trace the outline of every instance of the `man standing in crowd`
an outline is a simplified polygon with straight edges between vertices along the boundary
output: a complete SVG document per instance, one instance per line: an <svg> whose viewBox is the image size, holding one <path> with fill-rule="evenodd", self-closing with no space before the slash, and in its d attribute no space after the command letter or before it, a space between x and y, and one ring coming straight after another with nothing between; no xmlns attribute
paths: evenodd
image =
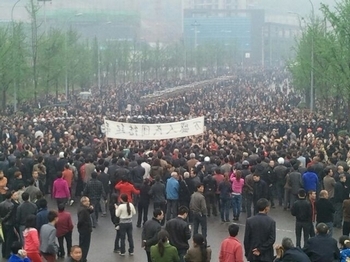
<svg viewBox="0 0 350 262"><path fill-rule="evenodd" d="M325 223L328 227L329 235L332 236L333 230L333 215L335 211L333 206L331 202L329 201L328 197L328 193L326 190L322 190L321 192L320 190L320 199L316 201L315 205L316 209L317 217L317 224L321 223Z"/></svg>
<svg viewBox="0 0 350 262"><path fill-rule="evenodd" d="M29 185L26 189L25 192L26 192L29 194L30 200L32 203L35 203L37 199L37 195L41 192L39 188L35 186L35 182L33 178L32 177L29 181ZM50 189L51 191L51 188Z"/></svg>
<svg viewBox="0 0 350 262"><path fill-rule="evenodd" d="M279 203L279 206L282 206L284 198L284 188L286 181L286 176L288 172L288 170L286 166L285 165L284 166L285 162L284 158L281 157L277 159L278 165L274 167L274 172L276 177L276 181L275 186ZM265 198L268 196L260 196ZM283 207L286 209L286 206Z"/></svg>
<svg viewBox="0 0 350 262"><path fill-rule="evenodd" d="M304 173L302 177L303 186L306 192L313 191L318 192L319 184L318 176L317 175L314 171L313 167L311 166L310 165L307 169L307 172Z"/></svg>
<svg viewBox="0 0 350 262"><path fill-rule="evenodd" d="M176 247L178 251L178 254L180 258L180 262L184 262L184 256L189 248L188 240L191 238L191 231L190 226L187 222L186 219L188 215L189 211L187 207L181 206L179 209L177 217L172 219L167 222L165 228L166 230L169 234L169 238L170 244Z"/></svg>
<svg viewBox="0 0 350 262"><path fill-rule="evenodd" d="M25 191L22 195L22 197L23 203L20 204L17 209L16 219L17 223L19 226L19 234L23 244L23 232L25 228L25 226L26 220L29 215L36 215L37 213L37 206L29 201L29 194L26 192Z"/></svg>
<svg viewBox="0 0 350 262"><path fill-rule="evenodd" d="M337 241L330 236L328 231L330 231L325 223L319 223L316 227L317 235L309 239L305 245L303 251L305 252L312 262L317 261L339 261L340 256L340 252L337 245Z"/></svg>
<svg viewBox="0 0 350 262"><path fill-rule="evenodd" d="M193 223L194 227L193 234L194 235L198 234L198 229L200 224L201 226L202 231L202 235L206 240L207 234L207 208L205 198L203 195L204 188L203 184L199 184L198 186L197 184L197 191L192 194L190 204L190 211L192 212L193 218Z"/></svg>
<svg viewBox="0 0 350 262"><path fill-rule="evenodd" d="M256 214L259 212L257 204L258 200L262 198L266 198L267 200L268 194L268 188L266 182L260 179L260 175L259 174L255 172L253 176L254 183L253 188L253 198L254 210L254 214Z"/></svg>
<svg viewBox="0 0 350 262"><path fill-rule="evenodd" d="M334 203L334 191L336 182L333 176L333 171L331 167L326 167L324 171L325 175L325 176L323 179L323 184L324 188L328 193L328 199L332 202L330 203Z"/></svg>
<svg viewBox="0 0 350 262"><path fill-rule="evenodd" d="M55 262L56 260L56 256L58 252L58 247L56 241L56 231L55 224L56 224L58 220L58 216L57 212L53 211L49 211L48 216L48 220L49 222L47 224L43 225L40 231L40 251L42 255L46 260L48 262Z"/></svg>
<svg viewBox="0 0 350 262"><path fill-rule="evenodd" d="M158 242L158 233L160 232L161 228L161 224L160 224L164 217L164 215L163 211L159 208L153 210L153 216L151 220L149 220L144 224L142 234L142 244L146 252L148 262L152 262L150 254L150 247L157 244Z"/></svg>
<svg viewBox="0 0 350 262"><path fill-rule="evenodd" d="M154 210L158 208L160 208L163 212L163 218L161 222L162 227L163 226L165 222L165 218L166 204L166 191L165 186L161 181L161 180L160 176L156 176L155 179L155 183L152 185L149 193L150 195L153 199L153 206Z"/></svg>
<svg viewBox="0 0 350 262"><path fill-rule="evenodd" d="M298 199L294 204L291 209L291 214L296 217L295 229L296 239L296 245L297 247L301 247L301 233L303 230L304 242L304 246L305 244L309 238L310 232L312 230L311 225L312 227L312 212L310 203L307 202L306 197L306 193L304 189L300 189L298 195Z"/></svg>
<svg viewBox="0 0 350 262"><path fill-rule="evenodd" d="M171 218L175 218L177 213L179 194L178 196L179 188L179 183L178 181L179 177L176 171L171 173L171 178L168 179L166 184L166 188L167 204L166 219L167 221L171 219Z"/></svg>
<svg viewBox="0 0 350 262"><path fill-rule="evenodd" d="M90 201L88 197L84 196L80 199L81 205L78 211L78 220L77 227L79 235L79 246L81 247L82 251L82 262L86 262L87 261L87 257L90 246L92 229L92 224L90 216L91 213L93 213L93 206L90 205Z"/></svg>
<svg viewBox="0 0 350 262"><path fill-rule="evenodd" d="M0 217L4 238L4 243L2 243L2 257L7 259L10 257L11 251L11 246L12 244L15 240L15 236L14 229L15 231L14 222L16 221L12 221L12 214L14 211L14 205L11 200L13 192L7 192L5 195L5 200L0 203Z"/></svg>
<svg viewBox="0 0 350 262"><path fill-rule="evenodd" d="M211 173L213 172L211 170L210 173L204 177L203 181L204 189L204 194L206 202L207 212L209 218L212 213L215 216L217 216L217 211L218 213L217 206L217 200L216 196L217 188L218 187L217 182L213 177Z"/></svg>
<svg viewBox="0 0 350 262"><path fill-rule="evenodd" d="M236 237L238 234L239 230L239 226L235 224L230 224L228 228L228 231L230 236L224 240L222 241L219 253L219 262L242 262L244 261L243 256L243 250L242 246L240 242Z"/></svg>
<svg viewBox="0 0 350 262"><path fill-rule="evenodd" d="M93 210L94 212L92 216L93 227L95 228L97 224L100 210L100 201L102 196L104 200L106 197L102 183L98 180L97 181L97 176L98 176L96 172L92 172L91 177L91 178L87 183L83 192L84 196L88 197L91 202L92 207L93 205Z"/></svg>
<svg viewBox="0 0 350 262"><path fill-rule="evenodd" d="M254 181L254 177L252 173L249 173L245 178L245 183L243 187L242 209L242 212L245 211L246 211L247 215L247 219L248 218L252 216L252 204L254 208L254 188L255 183ZM272 206L273 202L270 198ZM254 209L253 208L254 215L255 213L255 209ZM243 171L242 169L242 175L243 173L244 169Z"/></svg>
<svg viewBox="0 0 350 262"><path fill-rule="evenodd" d="M339 181L335 183L334 192L334 200L333 198L334 203L334 207L335 211L334 216L334 224L333 226L340 229L342 226L343 208L343 204L344 200L349 198L349 189L346 184L346 177L344 174L340 174L342 175L339 175Z"/></svg>
<svg viewBox="0 0 350 262"><path fill-rule="evenodd" d="M64 167L64 171L62 173L62 179L66 181L69 189L70 195L69 204L72 205L74 201L72 195L72 184L74 179L74 175L70 165L68 164L67 163Z"/></svg>
<svg viewBox="0 0 350 262"><path fill-rule="evenodd" d="M47 201L46 199L42 199L39 204L38 211L38 212L36 215L36 228L40 233L41 228L43 225L48 223L48 215L49 211L47 209Z"/></svg>
<svg viewBox="0 0 350 262"><path fill-rule="evenodd" d="M273 244L275 243L276 235L276 224L274 220L267 215L270 209L269 201L264 198L257 200L256 205L258 212L255 216L248 218L246 222L244 241L245 255L248 261L257 261L272 262L274 255Z"/></svg>
<svg viewBox="0 0 350 262"><path fill-rule="evenodd" d="M110 192L110 188L109 183L110 185L110 180L108 175L109 174L105 173L104 166L102 165L96 168L98 175L97 179L102 183L106 198L106 200L103 198L101 198L100 203L102 214L102 216L106 216L107 212L107 201L105 201L109 199Z"/></svg>
<svg viewBox="0 0 350 262"><path fill-rule="evenodd" d="M61 203L58 207L58 220L56 224L58 242L59 244L59 248L58 257L65 257L64 244L63 246L64 239L65 239L67 247L67 253L68 255L70 251L72 246L72 239L73 225L71 215L69 212L65 211L65 205Z"/></svg>
<svg viewBox="0 0 350 262"><path fill-rule="evenodd" d="M342 212L344 223L343 221L342 235L349 236L350 232L350 198L348 194L344 200L342 206Z"/></svg>
<svg viewBox="0 0 350 262"><path fill-rule="evenodd" d="M289 175L289 181L291 189L290 200L290 207L292 210L292 207L294 203L298 198L299 189L302 188L301 178L301 174L298 170L299 166L299 162L293 165L293 170ZM305 193L305 190L304 191Z"/></svg>
<svg viewBox="0 0 350 262"><path fill-rule="evenodd" d="M308 192L308 196L307 200L310 204L312 213L312 222L310 227L311 227L310 233L310 237L311 237L315 236L315 232L316 216L316 192L311 190L311 191Z"/></svg>

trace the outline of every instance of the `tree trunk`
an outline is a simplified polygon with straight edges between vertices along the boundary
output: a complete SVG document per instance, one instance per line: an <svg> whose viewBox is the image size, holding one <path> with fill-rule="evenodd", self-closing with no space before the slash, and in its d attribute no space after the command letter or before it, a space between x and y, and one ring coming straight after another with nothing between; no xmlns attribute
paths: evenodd
<svg viewBox="0 0 350 262"><path fill-rule="evenodd" d="M6 94L7 96L7 91L6 93L7 88L3 87L2 94L2 111L5 112L6 108L7 99Z"/></svg>

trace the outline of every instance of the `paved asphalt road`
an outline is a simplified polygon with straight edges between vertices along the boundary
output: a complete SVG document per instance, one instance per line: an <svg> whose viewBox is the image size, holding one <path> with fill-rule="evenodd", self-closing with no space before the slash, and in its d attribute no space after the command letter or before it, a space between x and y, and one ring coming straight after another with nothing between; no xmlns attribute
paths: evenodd
<svg viewBox="0 0 350 262"><path fill-rule="evenodd" d="M115 233L115 230L108 214L107 217L100 217L99 219L98 226L93 230L90 250L88 256L88 262L106 262L123 261L127 262L131 261L142 262L147 262L145 251L141 247L141 236L142 228L136 228L136 217L134 220L134 229L133 231L135 250L134 256L129 256L127 253L125 257L120 257L119 254L113 253ZM212 262L218 262L218 255L221 241L228 236L227 230L229 223L222 223L219 217L210 217L208 220L208 243L212 249ZM291 237L295 243L294 225L295 219L291 215L289 211L284 211L282 207L276 207L276 209L271 209L270 216L276 221L277 233L277 238L276 243L281 243L282 237ZM73 234L73 244L78 244L78 233L76 229L77 217L77 209L78 203L76 203L72 206L66 209L71 212L75 228ZM242 213L240 219L237 223L240 226L239 239L243 242L244 235L245 213ZM341 230L335 228L333 238L334 236L337 240L341 234ZM53 201L49 201L49 207L53 209L57 206ZM150 210L148 218L151 218L151 212L154 210ZM126 240L126 248L128 248L128 243ZM60 261L65 261L61 259Z"/></svg>

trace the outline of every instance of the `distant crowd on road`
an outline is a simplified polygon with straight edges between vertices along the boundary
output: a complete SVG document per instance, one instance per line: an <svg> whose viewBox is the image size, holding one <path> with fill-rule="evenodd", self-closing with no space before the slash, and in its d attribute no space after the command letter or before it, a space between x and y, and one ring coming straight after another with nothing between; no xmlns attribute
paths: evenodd
<svg viewBox="0 0 350 262"><path fill-rule="evenodd" d="M259 69L205 86L199 91L187 90L183 93L147 104L136 103L140 95L138 89L128 88L122 90L93 90L92 97L86 100L77 99L70 105L48 107L36 113L30 109L25 115L1 116L0 191L3 201L0 206L3 235L2 255L6 258L10 257L13 240L18 240L32 261L40 261L38 256L50 261L76 251L82 258L70 256L69 261L87 261L92 229L98 227L98 218L109 213L116 230L114 250L122 256L134 254L132 216L137 215L136 227L143 227L144 246L149 262L165 261L163 256L170 254L169 261L208 261L215 256L207 246L207 223L210 217L216 217L223 222L242 220L241 212L245 212L247 217L244 244L244 252L237 237L238 227L234 224L229 226L230 237L222 243L219 261L242 261L244 256L250 261L305 261L305 255L312 261L324 261L320 257L338 261L346 252L349 240L343 236L341 253L332 237L332 231L342 227L343 234L348 236L350 228L349 187L350 143L349 136L337 133L348 128L347 119L333 120L326 112L312 113L297 107L301 99L289 84L288 75L281 70L265 71ZM196 116L205 116L206 133L201 136L155 141L127 141L105 138L101 128L104 116L111 120L155 123L184 120ZM275 223L266 215L269 209L281 207L296 217L296 238L295 247L290 239L285 239L276 251L277 258L274 257ZM72 231L70 215L64 209L66 204L72 205L79 201L78 221L79 245L70 252ZM26 245L26 231L40 235L34 245L35 253ZM58 212L48 211L45 194L50 194L57 202ZM158 85L139 84L140 88L147 90L146 86L155 91ZM149 220L147 215L152 202L155 216ZM59 246L51 237L54 229L59 241ZM66 253L63 247L63 238L67 239L68 249ZM301 231L304 235L304 247L301 251ZM302 257L289 260L287 254ZM192 236L194 246L190 248L188 241ZM129 249L124 245L127 237L129 242ZM28 214L35 216L35 225ZM60 220L64 229L60 232ZM40 230L45 224L45 232ZM236 250L234 260L232 250Z"/></svg>

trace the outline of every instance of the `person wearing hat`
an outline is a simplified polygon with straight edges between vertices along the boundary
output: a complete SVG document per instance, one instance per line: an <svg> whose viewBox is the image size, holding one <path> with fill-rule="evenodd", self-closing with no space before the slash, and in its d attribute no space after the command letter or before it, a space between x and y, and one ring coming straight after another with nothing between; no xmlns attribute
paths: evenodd
<svg viewBox="0 0 350 262"><path fill-rule="evenodd" d="M312 211L310 203L306 200L306 193L304 189L299 189L298 195L298 199L292 206L291 210L291 214L296 217L295 229L296 239L296 245L297 247L301 247L301 234L303 230L304 242L304 246L310 236L310 232L312 228Z"/></svg>

